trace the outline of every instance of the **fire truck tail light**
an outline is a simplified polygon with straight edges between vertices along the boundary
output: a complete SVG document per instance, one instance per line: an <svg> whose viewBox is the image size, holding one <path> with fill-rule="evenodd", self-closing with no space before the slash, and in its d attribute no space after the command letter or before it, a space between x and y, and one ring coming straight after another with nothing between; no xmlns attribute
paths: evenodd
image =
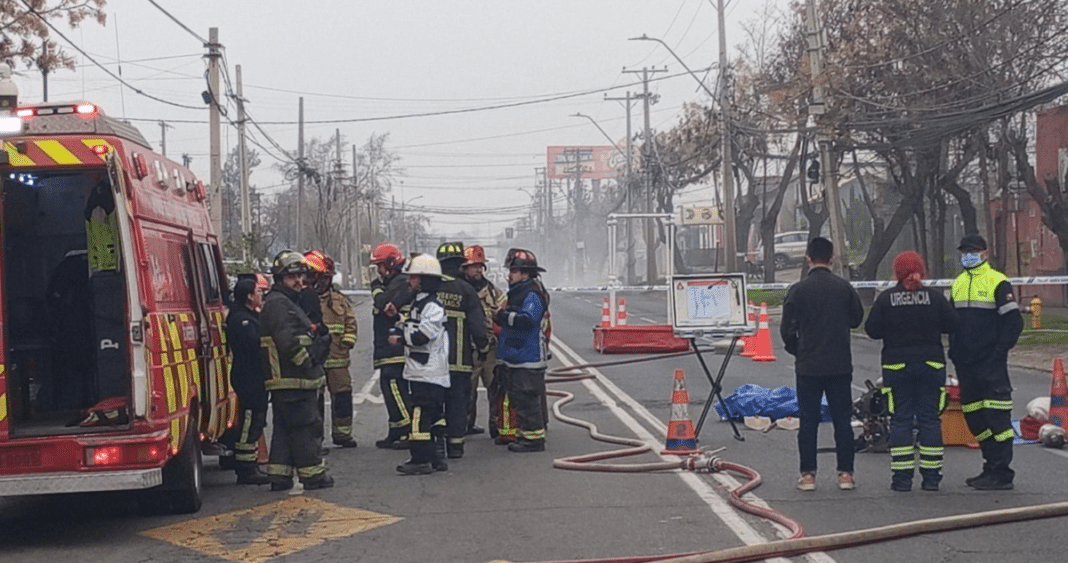
<svg viewBox="0 0 1068 563"><path fill-rule="evenodd" d="M107 145L95 145L91 148L93 152L98 155L104 155L108 153L109 149Z"/></svg>
<svg viewBox="0 0 1068 563"><path fill-rule="evenodd" d="M108 446L85 447L85 465L91 467L130 464L154 464L164 460L168 451L167 442L162 443L136 444L128 444Z"/></svg>
<svg viewBox="0 0 1068 563"><path fill-rule="evenodd" d="M20 108L15 111L16 116L21 118L32 117L36 114L35 108Z"/></svg>
<svg viewBox="0 0 1068 563"><path fill-rule="evenodd" d="M97 107L92 104L79 104L75 109L78 114L84 114L82 115L91 114L95 114L97 111Z"/></svg>

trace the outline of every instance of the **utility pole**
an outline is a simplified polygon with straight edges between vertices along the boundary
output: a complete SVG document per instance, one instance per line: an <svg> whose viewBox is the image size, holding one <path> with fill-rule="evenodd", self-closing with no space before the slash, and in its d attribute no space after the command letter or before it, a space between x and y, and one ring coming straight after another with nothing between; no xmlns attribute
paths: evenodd
<svg viewBox="0 0 1068 563"><path fill-rule="evenodd" d="M220 46L218 39L218 28L212 26L209 30L208 55L208 74L209 90L207 98L209 105L210 170L210 210L212 222L218 234L222 232L222 208L223 204L221 179L222 175L221 156L221 119L219 99L220 70L219 65L221 59Z"/></svg>
<svg viewBox="0 0 1068 563"><path fill-rule="evenodd" d="M576 283L580 283L584 273L585 250L584 245L584 231L583 227L586 219L584 210L585 198L583 189L581 151L579 147L575 147L573 151L574 157L574 183L572 193L574 200L574 223L575 245L574 271Z"/></svg>
<svg viewBox="0 0 1068 563"><path fill-rule="evenodd" d="M823 199L830 218L830 229L836 256L832 266L834 272L848 280L848 251L845 243L840 201L837 182L837 160L834 150L834 135L832 126L824 117L826 110L826 95L823 83L823 51L825 47L824 35L818 16L815 0L806 0L806 28L811 72L813 83L812 103L809 110L819 126L817 136L820 153L821 180L824 188Z"/></svg>
<svg viewBox="0 0 1068 563"><path fill-rule="evenodd" d="M354 230L352 239L355 245L355 251L350 258L350 271L354 272L357 276L354 286L362 286L362 273L363 269L362 258L362 246L360 226L360 202L357 147L353 143L352 148L353 184L353 196L354 200L353 211L353 220Z"/></svg>
<svg viewBox="0 0 1068 563"><path fill-rule="evenodd" d="M728 85L728 68L726 48L724 0L718 0L719 56L719 77L718 94L721 113L721 180L724 192L724 208L722 212L724 220L724 263L726 271L732 273L737 271L737 231L735 223L734 188L732 170L732 144L730 132L731 115L729 106Z"/></svg>
<svg viewBox="0 0 1068 563"><path fill-rule="evenodd" d="M645 213L655 213L654 204L652 178L649 169L649 165L655 157L652 152L653 142L650 121L650 111L651 101L648 86L650 73L666 72L667 69L654 69L644 68L640 71L623 69L623 73L642 73L643 91L641 96L643 100L644 119L643 150L643 166L645 171L643 179L645 191ZM653 219L646 219L645 224L646 260L646 283L652 285L658 277L654 248L656 241Z"/></svg>
<svg viewBox="0 0 1068 563"><path fill-rule="evenodd" d="M243 95L242 76L242 65L235 65L236 79L238 119L239 180L241 207L241 239L242 257L244 261L248 261L248 242L251 231L251 214L249 192L247 151L246 142L246 118Z"/></svg>
<svg viewBox="0 0 1068 563"><path fill-rule="evenodd" d="M304 211L303 209L304 189L304 110L303 97L299 97L299 102L298 125L298 157L297 161L298 173L298 184L297 207L296 228L295 243L297 248L303 248L302 241L302 227Z"/></svg>
<svg viewBox="0 0 1068 563"><path fill-rule="evenodd" d="M625 204L627 213L632 213L631 182L633 173L632 168L632 100L636 98L644 98L644 95L634 96L628 90L624 98L604 96L605 101L624 101L626 110L626 163L624 183L625 187ZM633 284L635 279L635 265L632 220L625 220L623 224L626 237L626 281L628 285ZM615 249L610 249L610 252L615 252Z"/></svg>
<svg viewBox="0 0 1068 563"><path fill-rule="evenodd" d="M161 152L163 156L167 156L166 145L166 130L173 127L168 124L165 121L161 120L157 123L161 126Z"/></svg>

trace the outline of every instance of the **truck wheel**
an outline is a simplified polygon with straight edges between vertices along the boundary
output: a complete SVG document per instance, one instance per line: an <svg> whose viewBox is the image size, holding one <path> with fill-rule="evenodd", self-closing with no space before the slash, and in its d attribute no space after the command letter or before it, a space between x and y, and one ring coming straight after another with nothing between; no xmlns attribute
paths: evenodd
<svg viewBox="0 0 1068 563"><path fill-rule="evenodd" d="M142 513L154 515L171 513L182 514L198 512L202 505L202 458L195 428L195 421L191 421L184 444L180 452L163 467L163 484L155 488L141 491L138 497L138 504Z"/></svg>

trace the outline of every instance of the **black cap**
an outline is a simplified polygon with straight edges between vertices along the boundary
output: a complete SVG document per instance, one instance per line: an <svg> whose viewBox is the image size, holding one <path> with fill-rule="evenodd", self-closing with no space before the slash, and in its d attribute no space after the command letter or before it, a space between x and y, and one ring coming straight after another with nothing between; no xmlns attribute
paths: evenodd
<svg viewBox="0 0 1068 563"><path fill-rule="evenodd" d="M979 250L987 250L987 244L984 238L977 234L968 234L963 237L958 247L958 250L972 249Z"/></svg>

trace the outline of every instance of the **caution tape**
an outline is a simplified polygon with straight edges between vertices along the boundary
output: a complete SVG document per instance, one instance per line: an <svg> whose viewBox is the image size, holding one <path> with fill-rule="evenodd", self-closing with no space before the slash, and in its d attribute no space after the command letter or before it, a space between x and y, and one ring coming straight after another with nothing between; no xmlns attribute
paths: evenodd
<svg viewBox="0 0 1068 563"><path fill-rule="evenodd" d="M547 287L548 290L556 292L603 292L611 290L634 292L667 291L668 285L657 285L613 286L607 285L597 286ZM1013 286L1029 285L1068 285L1068 276L1038 276L1036 277L1026 277L1006 278ZM866 280L862 281L851 281L850 285L858 289L883 289L894 286L899 282L893 280ZM767 290L786 289L795 282L778 282L776 283L754 283L745 285L747 290ZM937 279L935 280L925 280L924 285L931 287L951 287L954 279Z"/></svg>

